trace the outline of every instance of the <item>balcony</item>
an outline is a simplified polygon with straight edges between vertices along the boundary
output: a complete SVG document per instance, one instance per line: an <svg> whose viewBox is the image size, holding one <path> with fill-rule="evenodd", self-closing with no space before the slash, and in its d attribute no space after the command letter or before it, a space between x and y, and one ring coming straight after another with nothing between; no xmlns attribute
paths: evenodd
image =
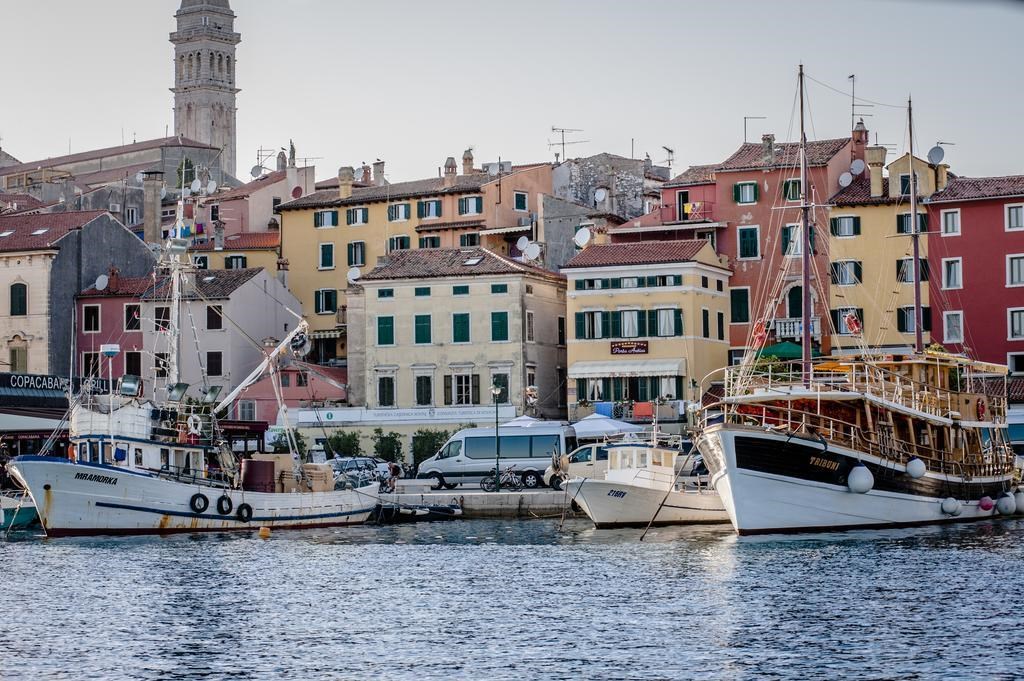
<svg viewBox="0 0 1024 681"><path fill-rule="evenodd" d="M652 423L656 413L658 422L669 422L681 420L680 412L684 405L681 400L670 400L659 405L649 402L624 401L620 402L597 402L569 403L569 419L574 422L596 413L601 413L614 419L631 423Z"/></svg>
<svg viewBox="0 0 1024 681"><path fill-rule="evenodd" d="M774 320L772 327L775 334L776 340L802 340L802 318L782 318ZM813 317L811 320L812 327L811 332L813 338L820 340L821 336L820 321L820 317Z"/></svg>

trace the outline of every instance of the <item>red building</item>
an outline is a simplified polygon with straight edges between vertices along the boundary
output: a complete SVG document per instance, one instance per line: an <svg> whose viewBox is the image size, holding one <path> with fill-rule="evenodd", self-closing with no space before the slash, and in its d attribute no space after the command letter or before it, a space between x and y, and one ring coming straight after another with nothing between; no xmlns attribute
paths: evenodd
<svg viewBox="0 0 1024 681"><path fill-rule="evenodd" d="M934 273L929 283L933 310L933 338L953 352L963 352L979 360L1008 365L1012 373L1024 375L1024 175L982 178L951 178L946 188L928 199L929 224L936 226L929 233L928 253L930 270Z"/></svg>
<svg viewBox="0 0 1024 681"><path fill-rule="evenodd" d="M716 228L724 226L717 223L714 218L716 191L714 176L715 164L693 166L663 185L660 203L654 210L647 214L609 229L609 234L613 243L621 243L658 240L657 241L701 238L710 239L715 246Z"/></svg>
<svg viewBox="0 0 1024 681"><path fill-rule="evenodd" d="M277 371L277 388L285 405L290 410L306 408L342 405L347 405L347 368L323 366L301 362L293 362ZM259 420L277 424L279 405L271 375L265 374L260 380L245 389L232 407L232 416L242 421ZM324 424L325 428L333 428L335 424Z"/></svg>
<svg viewBox="0 0 1024 681"><path fill-rule="evenodd" d="M118 378L125 374L142 375L143 357L143 335L141 323L141 294L154 284L152 277L121 277L116 269L111 269L106 286L101 291L92 286L78 295L76 301L76 357L75 368L82 377L97 376L110 379L110 361L100 355L100 347L105 344L118 344L121 352L112 359L113 377Z"/></svg>

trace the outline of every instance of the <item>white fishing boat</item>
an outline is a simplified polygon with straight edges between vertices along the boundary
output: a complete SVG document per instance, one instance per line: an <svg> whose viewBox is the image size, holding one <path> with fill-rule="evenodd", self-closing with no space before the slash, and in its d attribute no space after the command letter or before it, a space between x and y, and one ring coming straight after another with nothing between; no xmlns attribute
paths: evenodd
<svg viewBox="0 0 1024 681"><path fill-rule="evenodd" d="M741 364L725 369L724 397L703 410L696 445L709 467L712 481L738 534L901 526L981 519L1024 511L1024 494L1014 486L1014 457L1007 438L1006 368L923 348L918 226L912 229L914 274L916 351L906 356L879 356L864 345L857 355L811 360L811 247L805 135L803 131L803 71L800 67L801 130L802 290L802 362L760 362L757 356L765 341L771 318L755 323L748 353ZM854 337L863 338L861 320L851 313L843 320ZM910 215L917 214L915 173L910 173ZM913 158L912 122L909 136ZM769 301L769 315L777 301Z"/></svg>
<svg viewBox="0 0 1024 681"><path fill-rule="evenodd" d="M44 529L49 536L128 534L245 530L264 526L272 528L303 528L364 523L378 503L378 483L355 488L343 477L337 481L327 464L300 463L291 428L285 428L291 454L266 454L239 461L224 439L217 418L245 388L267 371L275 375L275 362L283 352L305 353L309 345L306 323L300 319L295 329L272 349L263 349L264 361L226 397L218 403L219 389L204 389L198 398L188 398L188 384L177 382L177 353L182 288L194 284L185 239L168 240L158 265L165 274L171 302L169 376L165 399L157 403L139 397L139 377L124 376L108 395L83 395L71 404L71 451L13 458L9 465L10 474L31 493Z"/></svg>
<svg viewBox="0 0 1024 681"><path fill-rule="evenodd" d="M729 522L729 518L718 495L710 484L700 456L684 454L678 449L646 443L608 444L608 468L604 478L575 478L566 483L568 494L592 520L598 528L629 527Z"/></svg>

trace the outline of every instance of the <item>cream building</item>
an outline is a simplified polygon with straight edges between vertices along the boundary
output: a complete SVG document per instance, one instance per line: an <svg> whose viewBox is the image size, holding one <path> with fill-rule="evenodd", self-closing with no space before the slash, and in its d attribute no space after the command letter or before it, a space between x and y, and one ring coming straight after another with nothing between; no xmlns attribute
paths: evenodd
<svg viewBox="0 0 1024 681"><path fill-rule="evenodd" d="M665 402L658 410L659 419L680 419L686 402L700 400L702 379L728 362L729 287L730 270L723 266L710 243L705 240L671 241L589 245L563 268L568 280L567 316L570 322L568 386L569 417L575 420L595 411L637 421L650 420L656 407L654 400Z"/></svg>
<svg viewBox="0 0 1024 681"><path fill-rule="evenodd" d="M866 151L867 171L831 198L829 214L830 237L828 244L831 284L829 290L833 353L839 354L856 353L868 347L890 353L903 353L912 351L915 339L914 319L913 252L911 234L909 183L911 160L907 154L887 165L888 176L882 175L887 150L883 147L869 147ZM927 208L923 200L947 185L948 167L913 158L918 194L918 223L922 232L929 232ZM922 236L920 244L922 319L925 345L929 342L931 323L929 283L931 277L944 275L928 271L927 238ZM846 320L852 312L864 327L861 335L852 334Z"/></svg>

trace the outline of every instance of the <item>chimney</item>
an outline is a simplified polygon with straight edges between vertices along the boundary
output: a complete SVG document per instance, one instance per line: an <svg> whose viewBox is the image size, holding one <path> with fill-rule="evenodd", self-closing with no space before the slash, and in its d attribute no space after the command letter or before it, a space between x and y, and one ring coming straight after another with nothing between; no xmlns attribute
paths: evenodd
<svg viewBox="0 0 1024 681"><path fill-rule="evenodd" d="M339 198L344 199L349 199L352 195L352 186L354 179L354 169L350 166L340 167L338 172L339 188Z"/></svg>
<svg viewBox="0 0 1024 681"><path fill-rule="evenodd" d="M161 199L161 190L163 182L163 171L144 171L143 176L143 189L144 195L143 218L144 229L143 233L144 241L151 244L158 244L162 242L161 213L162 208Z"/></svg>
<svg viewBox="0 0 1024 681"><path fill-rule="evenodd" d="M360 182L366 186L370 186L372 183L371 166L364 162L361 167L361 178Z"/></svg>
<svg viewBox="0 0 1024 681"><path fill-rule="evenodd" d="M286 153L282 150L277 154L276 161L276 170L281 171L285 170L288 166L287 158Z"/></svg>
<svg viewBox="0 0 1024 681"><path fill-rule="evenodd" d="M653 163L648 152L645 156L643 167L645 174L651 174L653 167Z"/></svg>
<svg viewBox="0 0 1024 681"><path fill-rule="evenodd" d="M472 149L466 149L462 157L463 167L463 174L468 175L474 172L473 164L474 160Z"/></svg>
<svg viewBox="0 0 1024 681"><path fill-rule="evenodd" d="M214 221L213 234L213 243L215 251L223 251L224 247L224 224L221 220Z"/></svg>
<svg viewBox="0 0 1024 681"><path fill-rule="evenodd" d="M454 186L456 182L457 170L457 165L454 157L448 157L444 165L444 187L449 188Z"/></svg>
<svg viewBox="0 0 1024 681"><path fill-rule="evenodd" d="M113 293L119 292L120 284L119 273L119 269L112 265L109 269L108 274L108 281L107 290Z"/></svg>
<svg viewBox="0 0 1024 681"><path fill-rule="evenodd" d="M373 184L376 186L385 186L385 181L384 174L385 162L378 159L373 164Z"/></svg>
<svg viewBox="0 0 1024 681"><path fill-rule="evenodd" d="M948 164L939 164L936 169L936 191L940 191L946 188L948 184Z"/></svg>
<svg viewBox="0 0 1024 681"><path fill-rule="evenodd" d="M882 172L884 167L887 150L884 146L873 146L865 148L865 160L869 168L871 192L871 196L876 198L882 196L883 192Z"/></svg>
<svg viewBox="0 0 1024 681"><path fill-rule="evenodd" d="M762 151L761 160L763 165L773 165L775 161L775 136L772 134L764 134L762 137Z"/></svg>
<svg viewBox="0 0 1024 681"><path fill-rule="evenodd" d="M857 159L863 160L865 149L869 141L868 129L866 127L862 117L854 127L851 136L852 143L851 148L851 161Z"/></svg>

